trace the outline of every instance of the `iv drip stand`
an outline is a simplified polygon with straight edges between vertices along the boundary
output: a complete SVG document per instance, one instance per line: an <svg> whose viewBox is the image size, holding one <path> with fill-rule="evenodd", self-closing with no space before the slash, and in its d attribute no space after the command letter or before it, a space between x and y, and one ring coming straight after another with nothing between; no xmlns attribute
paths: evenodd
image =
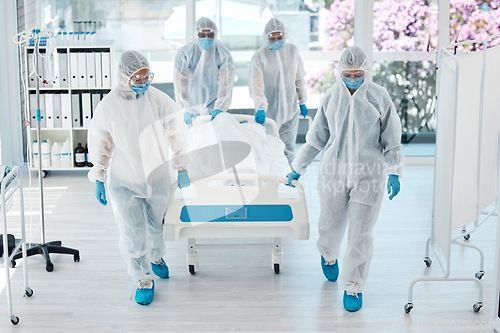
<svg viewBox="0 0 500 333"><path fill-rule="evenodd" d="M38 176L40 192L40 206L41 228L41 244L30 243L30 246L27 250L27 257L37 254L40 254L44 256L46 267L46 271L50 272L54 270L54 266L50 259L50 253L72 254L75 262L79 262L80 258L78 250L70 248L63 247L61 241L53 241L46 243L45 240L45 226L44 209L42 171L41 144L42 143L41 136L41 130L40 123L41 119L40 104L40 92L38 72L38 67L39 63L38 59L39 55L39 39L36 33L34 37L35 41L34 57L35 63L34 67L37 76L36 83L36 93L37 107L36 111L37 133L37 141L39 154L38 163ZM15 259L22 258L22 252L13 257L13 265L15 265Z"/></svg>

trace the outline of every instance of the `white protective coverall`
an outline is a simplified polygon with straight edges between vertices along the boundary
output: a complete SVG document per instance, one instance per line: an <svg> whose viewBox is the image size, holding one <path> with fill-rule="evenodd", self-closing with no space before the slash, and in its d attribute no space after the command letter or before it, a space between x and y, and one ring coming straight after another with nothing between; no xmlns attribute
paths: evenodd
<svg viewBox="0 0 500 333"><path fill-rule="evenodd" d="M148 61L136 51L125 51L122 56L119 64L118 85L99 103L89 127L88 134L89 159L94 165L87 175L91 182L100 181L107 182L108 195L111 200L114 216L119 228L119 248L127 264L129 274L134 280L151 279L155 277L151 270L151 262L157 261L164 255L165 249L162 227L162 221L167 206L171 182L169 172L170 168L183 169L186 162L181 155L187 147L187 128L182 119L182 115L178 107L170 97L154 87L149 87L144 94L135 94L128 85L130 77L139 70L149 67ZM169 163L169 153L173 153L174 159Z"/></svg>
<svg viewBox="0 0 500 333"><path fill-rule="evenodd" d="M326 261L335 261L339 256L339 248L349 221L348 242L340 279L348 292L358 293L362 291L366 281L373 250L373 228L376 222L380 208L384 190L384 181L389 173L401 177L403 165L402 145L400 143L402 133L400 121L390 97L385 89L372 81L363 51L357 47L350 47L343 52L339 66L337 80L325 95L306 136L306 143L299 150L291 167L301 175L318 153L322 151L318 183L318 190L320 198L319 237L317 244L319 251ZM351 95L341 77L341 72L347 69L364 70L365 78L361 86Z"/></svg>
<svg viewBox="0 0 500 333"><path fill-rule="evenodd" d="M174 90L176 102L180 104L184 111L192 112L195 115L203 115L215 109L223 111L227 111L231 102L234 82L234 72L233 59L228 49L224 46L222 42L216 39L218 30L215 23L206 17L199 18L195 25L196 41L187 44L178 51L175 60L174 67ZM203 50L198 44L198 32L209 29L215 32L214 43L207 51Z"/></svg>
<svg viewBox="0 0 500 333"><path fill-rule="evenodd" d="M285 154L290 163L293 159L299 120L299 104L305 104L307 97L304 78L305 74L303 62L295 45L286 42L277 52L268 46L268 35L273 32L280 32L287 36L284 24L273 17L266 25L263 36L266 43L253 56L251 64L249 83L250 95L254 101L256 111L263 109L266 113L266 117L273 119L278 124L280 139L285 143Z"/></svg>

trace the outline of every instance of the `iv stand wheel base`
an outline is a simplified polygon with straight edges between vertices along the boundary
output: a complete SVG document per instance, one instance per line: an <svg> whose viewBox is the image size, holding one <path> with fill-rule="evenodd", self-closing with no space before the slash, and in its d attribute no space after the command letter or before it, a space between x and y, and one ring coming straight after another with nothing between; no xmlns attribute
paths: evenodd
<svg viewBox="0 0 500 333"><path fill-rule="evenodd" d="M474 312L479 312L483 305L482 302L478 301L480 302L476 302L473 306L473 308Z"/></svg>
<svg viewBox="0 0 500 333"><path fill-rule="evenodd" d="M46 271L48 272L52 272L54 268L54 266L51 262L47 262L46 265Z"/></svg>
<svg viewBox="0 0 500 333"><path fill-rule="evenodd" d="M12 324L15 325L17 325L19 322L19 318L17 316L13 315L12 315L10 319Z"/></svg>
<svg viewBox="0 0 500 333"><path fill-rule="evenodd" d="M64 247L61 244L63 243L60 241L54 241L43 244L31 244L31 247L27 249L27 257L34 255L39 254L43 256L45 260L46 270L48 272L53 272L54 266L50 259L50 253L66 254L70 254L74 256L74 261L79 261L79 251L75 249ZM22 252L17 254L13 257L14 265L16 259L22 258Z"/></svg>
<svg viewBox="0 0 500 333"><path fill-rule="evenodd" d="M427 267L430 267L432 263L432 259L431 261L430 257L426 256L424 259L424 263L425 263Z"/></svg>
<svg viewBox="0 0 500 333"><path fill-rule="evenodd" d="M28 288L25 289L24 296L29 297L31 297L33 295L33 291L32 289L28 287Z"/></svg>

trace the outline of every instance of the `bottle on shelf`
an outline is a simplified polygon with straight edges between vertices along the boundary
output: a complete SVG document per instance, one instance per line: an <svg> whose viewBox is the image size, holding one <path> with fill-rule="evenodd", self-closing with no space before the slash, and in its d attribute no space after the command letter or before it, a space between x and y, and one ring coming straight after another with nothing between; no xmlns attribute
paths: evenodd
<svg viewBox="0 0 500 333"><path fill-rule="evenodd" d="M43 141L41 145L41 152L42 168L49 168L51 165L51 150L50 145L47 140L43 140Z"/></svg>
<svg viewBox="0 0 500 333"><path fill-rule="evenodd" d="M82 147L81 143L78 143L78 145L75 149L74 151L75 159L75 167L85 167L86 165L86 158L85 149L86 148Z"/></svg>
<svg viewBox="0 0 500 333"><path fill-rule="evenodd" d="M86 163L88 167L93 167L93 164L89 161L88 156L88 146L86 143L85 147L86 159Z"/></svg>
<svg viewBox="0 0 500 333"><path fill-rule="evenodd" d="M51 153L51 159L52 167L55 168L60 168L61 166L61 147L60 143L56 142L54 142L52 146Z"/></svg>
<svg viewBox="0 0 500 333"><path fill-rule="evenodd" d="M38 141L36 140L35 139L32 146L33 158L33 167L38 167L39 161L39 150Z"/></svg>
<svg viewBox="0 0 500 333"><path fill-rule="evenodd" d="M70 168L71 166L71 156L69 139L62 144L61 151L61 168Z"/></svg>

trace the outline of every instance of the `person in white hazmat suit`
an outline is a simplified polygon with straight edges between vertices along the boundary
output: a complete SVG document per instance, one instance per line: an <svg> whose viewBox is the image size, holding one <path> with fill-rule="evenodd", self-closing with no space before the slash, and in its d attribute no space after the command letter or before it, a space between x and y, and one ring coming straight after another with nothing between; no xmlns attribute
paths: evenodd
<svg viewBox="0 0 500 333"><path fill-rule="evenodd" d="M266 44L257 51L252 58L249 81L250 96L254 101L256 113L255 118L256 122L263 124L266 117L273 119L279 128L279 135L285 146L285 154L290 164L293 160L299 120L299 113L305 117L309 111L305 105L307 98L304 78L305 74L303 63L296 46L290 43L286 43L286 32L284 24L277 19L273 18L267 22L263 35Z"/></svg>
<svg viewBox="0 0 500 333"><path fill-rule="evenodd" d="M218 30L216 24L206 17L202 17L195 22L196 41L187 44L178 51L174 63L174 92L176 101L184 109L184 120L188 125L192 125L192 119L199 115L211 114L212 120L221 112L226 112L231 104L234 81L234 70L233 59L229 50L217 38Z"/></svg>
<svg viewBox="0 0 500 333"><path fill-rule="evenodd" d="M342 269L341 280L344 286L343 304L347 311L358 311L362 305L362 291L365 285L373 251L373 229L377 219L383 197L384 185L383 181L388 174L387 190L391 199L398 194L400 187L399 178L402 174L403 164L402 146L400 142L402 133L401 124L394 105L386 89L373 82L364 52L358 47L349 47L343 52L338 68L337 80L325 95L306 136L306 142L299 150L292 164L293 170L288 176L290 186L293 179L298 179L319 152L323 151L321 158L318 185L321 211L318 224L319 234L317 246L321 255L321 264L325 278L336 283L339 273L338 259L340 244L349 224L347 246Z"/></svg>
<svg viewBox="0 0 500 333"><path fill-rule="evenodd" d="M88 131L89 160L94 164L88 175L89 180L96 183L95 195L101 204L106 205L105 180L114 215L119 229L119 248L127 264L129 276L140 283L135 295L136 303L146 305L152 302L154 293L153 273L161 278L169 278L168 267L162 257L165 251L162 227L162 221L167 205L171 183L168 170L171 166L168 160L168 153L173 154L171 163L178 171L178 187L188 187L190 182L185 166L187 161L183 154L187 147L187 127L183 121L182 113L173 100L161 91L150 86L153 76L146 58L136 51L127 51L122 54L119 64L118 85L98 104Z"/></svg>

